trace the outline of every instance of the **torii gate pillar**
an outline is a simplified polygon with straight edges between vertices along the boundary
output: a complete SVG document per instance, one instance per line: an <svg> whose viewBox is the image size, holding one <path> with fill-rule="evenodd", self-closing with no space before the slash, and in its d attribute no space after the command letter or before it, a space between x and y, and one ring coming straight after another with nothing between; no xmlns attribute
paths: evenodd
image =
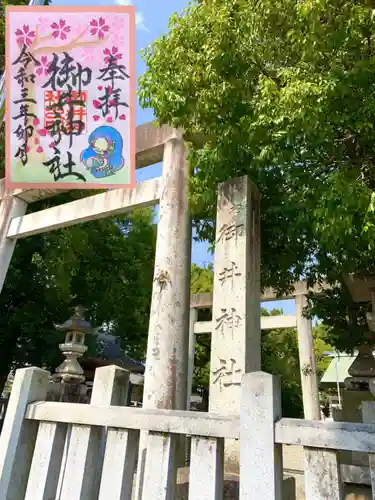
<svg viewBox="0 0 375 500"><path fill-rule="evenodd" d="M7 238L8 228L13 218L24 216L27 209L27 203L23 200L12 195L12 193L7 191L5 187L5 182L3 178L0 182L0 294L3 287L12 256L15 248L16 240L11 240Z"/></svg>
<svg viewBox="0 0 375 500"><path fill-rule="evenodd" d="M155 259L155 267L149 327L143 401L143 409L173 409L186 410L187 391L189 331L190 283L191 249L191 222L188 203L188 168L182 134L175 130L175 136L166 141L164 148L162 188L160 198L160 208ZM147 458L147 436L143 433L140 443L136 492L136 499L144 498L142 492L143 475ZM177 442L171 437L168 446L176 446ZM177 467L177 458L171 466Z"/></svg>

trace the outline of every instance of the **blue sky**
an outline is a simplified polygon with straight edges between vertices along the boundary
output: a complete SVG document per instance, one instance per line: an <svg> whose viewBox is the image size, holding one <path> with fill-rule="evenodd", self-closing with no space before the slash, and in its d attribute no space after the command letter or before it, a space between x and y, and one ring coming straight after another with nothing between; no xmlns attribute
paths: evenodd
<svg viewBox="0 0 375 500"><path fill-rule="evenodd" d="M167 32L169 19L173 13L182 11L182 9L188 5L188 0L165 0L154 2L147 0L135 0L132 2L127 0L53 0L53 5L103 5L124 5L135 4L137 12L136 18L137 22L137 40L136 44L137 54L137 77L145 71L146 67L140 56L140 50L149 45L162 34ZM207 243L195 242L193 244L192 261L199 265L206 265L214 259L209 252ZM161 176L161 164L157 164L137 171L137 182L139 182L156 177ZM276 308L283 308L285 314L295 314L295 308L294 301L277 301L264 304L268 309ZM143 110L137 102L136 119L138 125L153 120L153 114L152 110Z"/></svg>

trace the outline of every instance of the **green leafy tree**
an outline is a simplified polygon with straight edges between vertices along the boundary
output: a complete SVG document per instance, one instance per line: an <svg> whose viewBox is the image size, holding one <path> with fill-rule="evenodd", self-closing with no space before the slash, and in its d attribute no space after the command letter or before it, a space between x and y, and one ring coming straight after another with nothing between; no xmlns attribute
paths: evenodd
<svg viewBox="0 0 375 500"><path fill-rule="evenodd" d="M169 33L158 40L145 51L145 59L149 69L142 77L140 95L144 106L152 106L159 120L184 127L190 133L202 133L207 140L206 147L197 149L199 171L196 176L197 183L216 184L218 179L226 179L238 168L254 174L254 180L267 179L266 168L291 188L309 187L308 192L299 194L304 197L324 182L311 202L322 202L335 186L340 190L342 180L360 195L356 207L361 208L362 194L368 207L369 194L368 187L375 187L375 175L372 168L375 133L371 124L374 116L372 86L373 63L372 59L374 24L372 5L365 1L326 0L297 3L291 0L277 2L252 0L204 1L192 4L180 15L172 16ZM313 218L317 226L324 210L345 230L348 223L336 215L334 208L323 204ZM349 193L345 192L338 200L348 203ZM326 233L325 227L315 227L316 234ZM237 159L230 165L229 157ZM337 230L331 233L337 240ZM199 189L200 201L205 202ZM322 222L329 226L330 219Z"/></svg>
<svg viewBox="0 0 375 500"><path fill-rule="evenodd" d="M330 289L322 296L317 296L310 300L310 314L323 318L326 328L325 337L328 342L342 352L352 352L359 345L368 343L373 344L373 338L369 331L366 317L366 313L369 309L369 303L354 303L350 294L346 287L340 283Z"/></svg>
<svg viewBox="0 0 375 500"><path fill-rule="evenodd" d="M137 211L129 217L121 217L115 220L105 219L21 240L17 245L0 299L0 386L10 369L29 364L55 369L59 361L58 343L63 339L54 329L54 324L63 322L72 315L73 305L82 304L87 308L87 315L95 327L103 325L108 332L119 337L122 348L131 356L144 360L147 340L148 320L153 276L154 256L156 234L151 210ZM31 208L37 209L50 204L51 202L42 202ZM61 195L59 201L66 197L72 195Z"/></svg>
<svg viewBox="0 0 375 500"><path fill-rule="evenodd" d="M320 380L324 373L327 369L331 361L331 358L327 356L327 352L332 352L332 346L328 343L329 334L328 336L329 328L327 325L322 323L317 323L313 328L314 344L316 360L317 372L319 379Z"/></svg>
<svg viewBox="0 0 375 500"><path fill-rule="evenodd" d="M333 283L349 272L373 273L375 269L374 189L375 185L375 95L373 91L375 40L375 19L372 3L364 0L316 0L297 2L293 0L203 0L192 4L180 14L175 14L170 21L170 30L145 50L144 58L148 68L140 80L140 96L143 106L152 107L159 122L183 127L191 138L195 137L190 147L191 197L198 233L203 238L213 242L216 186L218 182L246 173L258 186L262 195L261 236L262 242L262 284L283 291L295 280L303 276L311 283L326 279ZM331 317L341 310L329 309L320 302L319 307ZM332 326L330 333L332 342L339 338L339 329ZM361 321L352 320L355 330L360 332ZM331 297L327 296L327 303L334 307ZM357 342L362 338L351 338Z"/></svg>
<svg viewBox="0 0 375 500"><path fill-rule="evenodd" d="M192 264L191 269L191 293L195 294L207 292L212 292L213 288L213 280L214 276L213 271L213 265L209 264L205 267L201 267L195 264Z"/></svg>

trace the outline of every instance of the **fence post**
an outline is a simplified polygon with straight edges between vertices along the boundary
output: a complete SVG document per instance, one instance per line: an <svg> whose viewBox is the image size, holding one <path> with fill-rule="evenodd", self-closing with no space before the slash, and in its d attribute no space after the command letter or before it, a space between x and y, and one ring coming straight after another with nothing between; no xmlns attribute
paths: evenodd
<svg viewBox="0 0 375 500"><path fill-rule="evenodd" d="M37 401L45 401L51 373L34 367L17 370L14 380L7 410L0 438L0 500L20 500L24 499L38 428L38 421L25 420L24 416L28 404Z"/></svg>
<svg viewBox="0 0 375 500"><path fill-rule="evenodd" d="M103 462L103 450L101 444L104 436L103 428L95 426L73 424L67 438L67 443L59 480L57 499L62 500L82 500L90 498L97 498L101 479L101 470ZM90 405L112 405L121 401L125 406L129 376L129 372L113 365L96 369Z"/></svg>
<svg viewBox="0 0 375 500"><path fill-rule="evenodd" d="M371 401L363 401L362 404L362 415L363 423L368 424L375 424L375 402ZM369 464L370 472L371 486L374 495L375 489L375 454L369 454Z"/></svg>
<svg viewBox="0 0 375 500"><path fill-rule="evenodd" d="M246 373L242 379L242 386L240 420L240 500L248 500L256 498L264 500L281 500L283 484L282 457L282 446L275 443L274 423L281 418L281 392L279 378L263 372Z"/></svg>
<svg viewBox="0 0 375 500"><path fill-rule="evenodd" d="M94 382L92 396L90 401L90 405L127 406L130 380L130 372L115 365L111 365L107 367L103 367L96 373L99 375L94 378ZM105 427L102 432L102 437L100 445L100 453L101 459L104 459L107 431Z"/></svg>

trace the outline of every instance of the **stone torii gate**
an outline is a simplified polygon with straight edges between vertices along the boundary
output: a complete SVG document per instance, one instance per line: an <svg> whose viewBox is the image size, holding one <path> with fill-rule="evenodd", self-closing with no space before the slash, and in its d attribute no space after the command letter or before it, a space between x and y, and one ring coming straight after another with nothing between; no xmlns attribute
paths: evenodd
<svg viewBox="0 0 375 500"><path fill-rule="evenodd" d="M17 239L130 211L140 207L160 205L160 217L158 226L155 262L155 270L149 328L147 363L144 392L144 407L149 408L185 409L186 401L189 313L189 294L191 246L191 223L188 204L188 172L184 142L181 132L170 127L156 128L151 122L136 128L136 167L140 168L163 161L163 173L162 177L139 183L132 189L116 189L34 213L25 215L28 204L44 198L56 195L59 191L27 190L6 191L4 180L0 183L0 291L3 285Z"/></svg>
<svg viewBox="0 0 375 500"><path fill-rule="evenodd" d="M261 322L261 330L268 330L286 328L297 328L297 332L299 351L299 358L301 370L301 381L305 418L316 419L320 413L317 376L314 356L310 353L314 352L312 332L312 320L304 316L304 309L307 304L307 294L310 292L318 294L330 286L326 283L309 288L304 281L299 281L294 284L291 294L285 295L279 295L272 288L268 288L260 295L260 302L294 299L296 304L296 314L288 315L265 316L260 318ZM198 309L213 309L213 293L199 293L191 296L190 305L189 351L188 393L187 398L187 408L190 404L194 362L196 336L203 334L212 334L214 328L212 321L198 321Z"/></svg>
<svg viewBox="0 0 375 500"><path fill-rule="evenodd" d="M160 205L155 261L155 268L149 326L143 405L147 409L185 409L187 400L188 373L191 239L191 222L188 203L188 169L182 132L168 127L157 128L151 123L136 128L136 167L140 168L163 161L163 175L159 178L139 183L133 189L116 189L34 213L25 215L29 203L58 194L53 191L19 190L7 193L2 180L0 195L0 291L3 285L17 239L130 211L139 207ZM214 288L216 292L213 306L212 346L211 397L210 411L230 413L239 411L240 379L243 373L260 370L260 252L259 229L260 210L258 189L244 176L219 185L218 201ZM310 384L316 384L311 326L300 314L299 321L306 338L304 359L309 359L312 370L308 379ZM319 418L316 388L310 390L311 402L306 418ZM236 363L233 369L234 378L225 383L220 375L225 370L228 356Z"/></svg>

